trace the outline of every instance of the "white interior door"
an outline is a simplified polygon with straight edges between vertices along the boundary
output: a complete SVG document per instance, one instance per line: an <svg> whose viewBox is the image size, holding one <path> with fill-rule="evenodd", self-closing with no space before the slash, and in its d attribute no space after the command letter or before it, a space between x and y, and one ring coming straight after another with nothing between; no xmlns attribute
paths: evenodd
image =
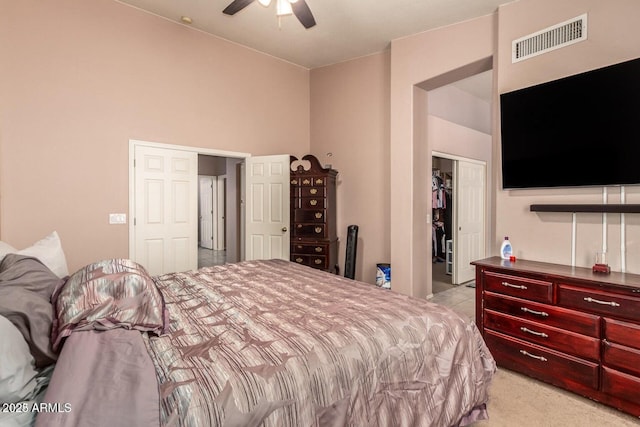
<svg viewBox="0 0 640 427"><path fill-rule="evenodd" d="M226 250L225 239L226 223L225 219L226 211L226 176L218 176L214 184L216 186L215 197L215 203L216 209L213 211L215 212L214 223L217 231L215 234L214 248L217 250Z"/></svg>
<svg viewBox="0 0 640 427"><path fill-rule="evenodd" d="M453 284L459 284L475 279L475 269L470 262L484 257L485 239L485 216L486 168L485 164L459 160L454 163L454 195L456 199L454 216L453 255L455 265L452 278Z"/></svg>
<svg viewBox="0 0 640 427"><path fill-rule="evenodd" d="M289 172L290 170L290 155L276 155L272 156L259 156L246 158L245 166L245 260L277 258L288 260L290 251L290 210Z"/></svg>
<svg viewBox="0 0 640 427"><path fill-rule="evenodd" d="M151 275L156 275L178 271L184 271L197 268L197 199L198 195L197 160L197 153L173 149L136 145L134 155L134 203L133 252L130 256L145 267Z"/></svg>
<svg viewBox="0 0 640 427"><path fill-rule="evenodd" d="M199 230L200 246L207 249L214 249L213 243L214 241L213 231L214 217L214 200L213 196L214 188L214 177L208 176L199 176Z"/></svg>

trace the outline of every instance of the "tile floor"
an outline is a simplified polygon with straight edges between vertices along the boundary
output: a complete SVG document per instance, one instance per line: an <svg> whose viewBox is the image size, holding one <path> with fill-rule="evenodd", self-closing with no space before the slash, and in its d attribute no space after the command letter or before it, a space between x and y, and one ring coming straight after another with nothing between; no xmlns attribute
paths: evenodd
<svg viewBox="0 0 640 427"><path fill-rule="evenodd" d="M451 284L451 276L444 273L444 264L440 263L433 263L433 275L432 284L433 296L430 301L450 307L459 314L464 315L475 320L475 288L467 286L466 284L454 285Z"/></svg>
<svg viewBox="0 0 640 427"><path fill-rule="evenodd" d="M222 250L212 250L200 247L198 249L198 268L207 267L211 266L224 264L226 260L226 251Z"/></svg>

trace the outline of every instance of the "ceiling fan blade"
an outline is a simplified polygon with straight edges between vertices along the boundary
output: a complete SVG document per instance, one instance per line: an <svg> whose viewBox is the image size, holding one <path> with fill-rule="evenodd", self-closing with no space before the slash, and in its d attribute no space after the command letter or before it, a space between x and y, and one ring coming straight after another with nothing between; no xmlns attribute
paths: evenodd
<svg viewBox="0 0 640 427"><path fill-rule="evenodd" d="M316 22L312 13L310 9L305 0L299 0L291 4L293 12L298 19L305 28L310 28L316 25Z"/></svg>
<svg viewBox="0 0 640 427"><path fill-rule="evenodd" d="M233 15L255 1L256 0L235 0L227 6L223 11L223 13L229 15Z"/></svg>

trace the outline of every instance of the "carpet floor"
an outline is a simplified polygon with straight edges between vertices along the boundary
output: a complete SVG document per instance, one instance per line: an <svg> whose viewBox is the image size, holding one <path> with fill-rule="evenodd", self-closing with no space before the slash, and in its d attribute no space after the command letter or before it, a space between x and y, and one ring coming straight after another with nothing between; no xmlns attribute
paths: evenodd
<svg viewBox="0 0 640 427"><path fill-rule="evenodd" d="M490 399L488 405L489 419L473 423L474 427L581 427L640 427L640 419L569 392L505 369L499 368L493 380L490 391Z"/></svg>

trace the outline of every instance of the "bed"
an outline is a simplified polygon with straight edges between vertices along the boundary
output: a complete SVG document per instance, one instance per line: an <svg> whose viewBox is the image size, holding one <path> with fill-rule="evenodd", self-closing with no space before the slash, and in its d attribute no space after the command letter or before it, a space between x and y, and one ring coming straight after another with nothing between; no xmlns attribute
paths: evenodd
<svg viewBox="0 0 640 427"><path fill-rule="evenodd" d="M283 260L247 261L150 278L142 266L123 258L92 263L64 279L49 271L37 258L21 255L7 255L0 265L0 315L21 326L34 370L22 375L31 378L28 387L10 397L15 401L0 414L17 425L56 426L347 426L458 426L487 418L488 391L496 366L474 323L448 308ZM25 276L40 300L44 312L48 293L53 315L35 321L17 322L11 299L25 300L21 281ZM49 320L48 346L41 341ZM10 276L16 278L9 288L4 280ZM30 420L15 421L18 412Z"/></svg>

